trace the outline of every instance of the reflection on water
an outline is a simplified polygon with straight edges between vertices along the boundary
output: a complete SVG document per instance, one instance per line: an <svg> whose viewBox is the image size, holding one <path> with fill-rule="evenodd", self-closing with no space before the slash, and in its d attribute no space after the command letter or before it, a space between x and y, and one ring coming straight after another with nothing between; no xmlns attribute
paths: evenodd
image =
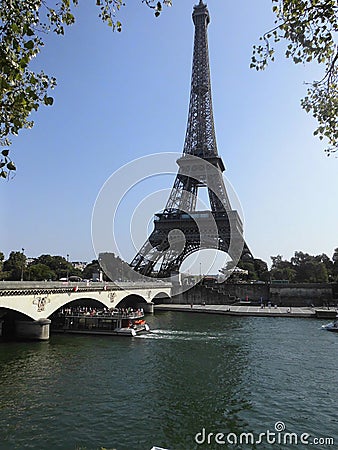
<svg viewBox="0 0 338 450"><path fill-rule="evenodd" d="M15 449L88 449L147 450L156 445L173 450L232 448L246 448L242 446L197 445L193 437L204 428L209 432L238 433L251 431L257 433L273 430L275 422L283 420L289 432L308 433L317 436L334 436L338 443L336 404L338 399L337 372L338 335L320 330L320 322L308 319L244 318L176 313L160 313L148 319L153 333L134 338L119 337L56 335L49 342L37 343L0 343L0 450ZM266 445L257 448L284 448Z"/></svg>

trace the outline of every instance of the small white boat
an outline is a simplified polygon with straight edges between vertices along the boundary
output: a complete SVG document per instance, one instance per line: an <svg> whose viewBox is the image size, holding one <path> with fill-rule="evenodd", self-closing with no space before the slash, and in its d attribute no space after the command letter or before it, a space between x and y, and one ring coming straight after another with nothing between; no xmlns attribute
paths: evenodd
<svg viewBox="0 0 338 450"><path fill-rule="evenodd" d="M150 329L148 324L144 323L142 324L136 325L132 325L129 327L125 327L117 328L113 331L120 335L133 336L146 332L149 332Z"/></svg>
<svg viewBox="0 0 338 450"><path fill-rule="evenodd" d="M332 322L325 325L322 325L322 329L333 332L338 332L338 319L336 319L336 320Z"/></svg>

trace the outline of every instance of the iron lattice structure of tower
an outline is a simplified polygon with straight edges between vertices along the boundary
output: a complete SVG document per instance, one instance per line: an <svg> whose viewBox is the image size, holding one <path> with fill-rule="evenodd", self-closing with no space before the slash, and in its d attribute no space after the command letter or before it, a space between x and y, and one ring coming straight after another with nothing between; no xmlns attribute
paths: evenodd
<svg viewBox="0 0 338 450"><path fill-rule="evenodd" d="M194 7L192 17L195 29L191 89L187 128L182 156L177 162L179 169L167 203L162 213L155 214L154 230L130 264L133 269L144 275L150 276L156 264L163 259L157 276L168 277L173 273L177 273L182 262L190 254L200 249L218 249L228 253L234 262L247 255L251 259L252 255L243 238L243 226L237 211L232 209L222 174L225 168L217 150L212 102L207 30L210 20L207 6L201 1ZM198 188L207 187L211 211L196 211Z"/></svg>

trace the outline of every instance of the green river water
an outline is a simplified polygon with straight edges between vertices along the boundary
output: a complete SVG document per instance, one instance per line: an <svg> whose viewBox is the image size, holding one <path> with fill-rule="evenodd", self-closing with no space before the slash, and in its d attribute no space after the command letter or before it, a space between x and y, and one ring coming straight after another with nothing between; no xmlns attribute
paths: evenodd
<svg viewBox="0 0 338 450"><path fill-rule="evenodd" d="M293 449L318 448L338 449L338 334L324 331L319 328L323 322L311 319L279 318L229 317L213 315L163 312L147 318L153 333L136 338L120 337L53 335L49 342L0 343L0 449L68 450L83 449L149 450L155 445L169 450L218 449ZM240 433L251 433L255 442L240 440ZM293 441L283 441L286 432L293 433Z"/></svg>

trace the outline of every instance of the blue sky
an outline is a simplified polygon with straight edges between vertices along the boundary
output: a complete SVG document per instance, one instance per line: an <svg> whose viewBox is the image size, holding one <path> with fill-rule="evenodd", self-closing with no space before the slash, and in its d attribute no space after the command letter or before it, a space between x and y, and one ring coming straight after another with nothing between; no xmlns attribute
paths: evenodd
<svg viewBox="0 0 338 450"><path fill-rule="evenodd" d="M123 33L114 33L98 19L95 1L82 1L76 11L77 23L67 30L64 37L48 36L46 46L33 65L58 78L58 85L53 94L55 101L53 107L42 107L34 117L34 129L22 132L13 141L12 156L18 168L16 177L11 181L1 183L3 213L0 228L2 241L0 250L8 256L9 251L25 249L25 255L34 257L44 253L70 255L70 259L89 261L95 257L91 240L91 216L95 200L102 186L111 174L130 161L152 153L182 151L186 126L189 98L194 27L191 18L193 1L177 0L156 19L151 11L139 1L129 0L118 17L123 24ZM288 259L298 250L314 254L326 253L331 257L338 244L337 228L338 216L337 208L338 188L337 178L338 158L328 158L323 151L324 145L312 135L316 122L300 108L300 100L306 93L304 82L320 78L320 70L314 65L308 67L296 66L283 57L281 45L276 62L262 73L249 69L252 46L273 23L270 0L241 0L237 2L222 0L208 0L208 6L211 18L209 29L209 45L215 125L219 152L227 168L226 175L239 197L245 217L245 236L254 256L270 262L270 256L279 254ZM153 190L170 187L173 177L153 179Z"/></svg>

